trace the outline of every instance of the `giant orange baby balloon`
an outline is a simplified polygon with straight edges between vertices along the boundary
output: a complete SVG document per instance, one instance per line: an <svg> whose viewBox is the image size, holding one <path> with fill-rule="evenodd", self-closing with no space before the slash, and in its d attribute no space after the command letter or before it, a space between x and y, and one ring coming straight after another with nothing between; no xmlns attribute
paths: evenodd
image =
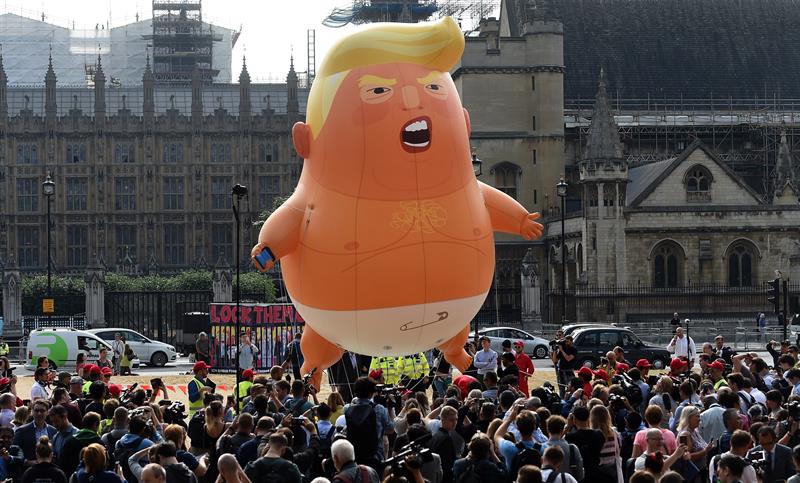
<svg viewBox="0 0 800 483"><path fill-rule="evenodd" d="M294 304L307 323L302 339L303 374L317 368L314 379L318 387L321 371L338 361L344 349L367 355L405 355L438 346L450 362L463 371L471 360L464 350L470 322L481 306L490 288L494 269L494 230L516 234L528 239L539 237L543 228L527 210L508 195L476 180L471 165L469 140L470 123L449 73L463 52L464 36L450 17L436 23L416 24L376 24L349 35L335 44L321 65L309 95L306 122L293 125L293 145L306 162L295 193L264 222L252 254L259 268L270 268L275 260L281 260L284 282Z"/></svg>

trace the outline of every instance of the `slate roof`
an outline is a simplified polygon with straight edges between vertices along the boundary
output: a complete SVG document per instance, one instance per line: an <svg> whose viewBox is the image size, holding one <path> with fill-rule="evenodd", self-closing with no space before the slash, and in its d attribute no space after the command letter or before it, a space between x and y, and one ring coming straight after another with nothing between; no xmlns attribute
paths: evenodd
<svg viewBox="0 0 800 483"><path fill-rule="evenodd" d="M565 100L592 99L596 91L596 80L601 67L606 69L610 97L633 98L692 98L758 98L778 96L787 99L800 99L800 37L800 0L506 0L512 36L519 35L526 19L540 18L561 20L564 28Z"/></svg>
<svg viewBox="0 0 800 483"><path fill-rule="evenodd" d="M714 162L735 182L759 203L763 203L761 196L753 189L706 145L698 139L691 144L677 157L629 169L629 177L630 181L626 190L626 201L628 207L636 207L643 201L681 164L686 160L691 153L698 149L703 150L710 159Z"/></svg>

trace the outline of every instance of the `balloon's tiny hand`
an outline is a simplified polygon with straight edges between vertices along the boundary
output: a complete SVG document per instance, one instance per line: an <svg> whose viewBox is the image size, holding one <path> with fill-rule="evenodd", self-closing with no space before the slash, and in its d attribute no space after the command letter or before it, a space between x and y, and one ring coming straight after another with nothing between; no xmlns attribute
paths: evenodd
<svg viewBox="0 0 800 483"><path fill-rule="evenodd" d="M541 238L543 231L543 225L535 221L542 216L538 213L530 213L523 221L520 229L520 233L522 237L528 240Z"/></svg>

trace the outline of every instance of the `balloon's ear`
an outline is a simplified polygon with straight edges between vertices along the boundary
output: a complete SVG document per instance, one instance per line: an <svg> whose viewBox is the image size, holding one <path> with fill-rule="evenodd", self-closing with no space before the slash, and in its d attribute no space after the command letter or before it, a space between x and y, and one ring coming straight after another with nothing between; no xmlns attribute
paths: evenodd
<svg viewBox="0 0 800 483"><path fill-rule="evenodd" d="M471 136L471 126L470 117L468 112L466 108L462 108L465 120L468 136Z"/></svg>
<svg viewBox="0 0 800 483"><path fill-rule="evenodd" d="M302 159L307 159L310 153L312 132L310 126L303 122L298 122L293 125L292 132L294 147Z"/></svg>

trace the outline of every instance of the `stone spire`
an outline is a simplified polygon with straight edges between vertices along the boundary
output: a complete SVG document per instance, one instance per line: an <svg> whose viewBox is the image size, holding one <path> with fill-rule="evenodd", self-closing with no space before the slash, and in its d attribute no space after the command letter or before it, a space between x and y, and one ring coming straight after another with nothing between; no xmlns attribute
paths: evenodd
<svg viewBox="0 0 800 483"><path fill-rule="evenodd" d="M792 156L786 134L785 130L782 130L776 163L775 178L775 189L773 199L773 203L779 205L792 205L796 204L798 200L797 196L800 192L798 192L798 181L795 177L795 173Z"/></svg>
<svg viewBox="0 0 800 483"><path fill-rule="evenodd" d="M249 122L251 114L251 79L246 64L246 59L243 55L243 63L242 70L239 77L239 113L240 119L244 125Z"/></svg>
<svg viewBox="0 0 800 483"><path fill-rule="evenodd" d="M192 72L191 79L191 90L192 94L191 111L193 122L198 122L202 119L203 111L203 106L202 77L199 69L195 66Z"/></svg>
<svg viewBox="0 0 800 483"><path fill-rule="evenodd" d="M98 55L96 68L94 76L94 94L95 100L94 104L95 110L95 121L99 123L105 119L106 111L105 86L106 82L106 78L102 67L100 55Z"/></svg>
<svg viewBox="0 0 800 483"><path fill-rule="evenodd" d="M593 110L590 130L585 149L583 158L587 160L609 160L622 158L622 147L620 141L618 127L615 122L613 113L609 105L606 88L606 76L604 71L601 67L599 85Z"/></svg>
<svg viewBox="0 0 800 483"><path fill-rule="evenodd" d="M146 58L146 65L142 80L143 84L143 114L146 123L151 124L154 116L154 76L151 69L149 52L148 50Z"/></svg>
<svg viewBox="0 0 800 483"><path fill-rule="evenodd" d="M53 68L52 59L52 48L49 57L48 67L45 78L45 111L47 116L55 116L57 111L56 98L56 85L57 79Z"/></svg>
<svg viewBox="0 0 800 483"><path fill-rule="evenodd" d="M0 49L0 120L6 120L8 114L7 91L7 76L5 71L3 61L2 52Z"/></svg>
<svg viewBox="0 0 800 483"><path fill-rule="evenodd" d="M293 65L293 54L290 58L290 69L287 76L287 88L288 92L287 103L287 114L299 114L298 89L298 77Z"/></svg>

